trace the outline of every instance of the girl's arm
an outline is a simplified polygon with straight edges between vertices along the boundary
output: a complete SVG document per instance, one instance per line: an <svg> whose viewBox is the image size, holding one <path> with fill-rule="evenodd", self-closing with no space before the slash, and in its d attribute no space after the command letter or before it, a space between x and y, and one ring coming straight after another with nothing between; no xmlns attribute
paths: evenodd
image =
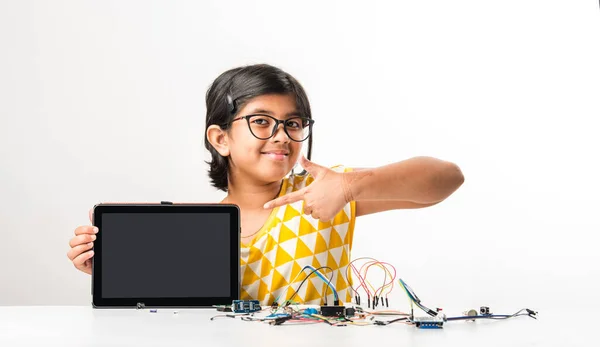
<svg viewBox="0 0 600 347"><path fill-rule="evenodd" d="M347 193L347 199L356 201L357 216L395 209L422 208L434 205L444 200L460 187L464 181L464 177L459 167L453 163L429 157L415 157L400 162L376 168L356 168L352 171L344 173Z"/></svg>
<svg viewBox="0 0 600 347"><path fill-rule="evenodd" d="M321 220L330 220L350 201L356 201L357 215L361 215L393 209L426 207L440 202L450 195L463 183L464 179L461 171L455 164L430 157L417 157L389 165L371 169L358 169L348 172L340 173L323 166L313 163L302 156L300 160L301 166L314 177L314 181L309 185L299 190L267 202L263 207L268 209L303 200L303 213Z"/></svg>

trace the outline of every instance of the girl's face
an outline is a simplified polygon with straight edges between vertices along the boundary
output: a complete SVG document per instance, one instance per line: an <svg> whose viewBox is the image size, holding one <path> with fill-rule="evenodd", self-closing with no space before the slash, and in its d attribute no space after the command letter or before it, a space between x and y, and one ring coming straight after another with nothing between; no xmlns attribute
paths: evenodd
<svg viewBox="0 0 600 347"><path fill-rule="evenodd" d="M263 140L256 138L249 128L247 119L240 119L232 123L228 134L225 134L229 153L230 167L230 174L235 175L242 174L264 183L271 183L280 180L288 174L296 163L301 152L302 142L292 141L285 132L283 124L279 124L273 137ZM235 118L251 115L268 115L280 120L285 120L291 117L298 116L295 97L288 94L267 94L250 99L240 110ZM250 121L255 130L267 122L256 117L251 117ZM270 136L272 127L267 131Z"/></svg>

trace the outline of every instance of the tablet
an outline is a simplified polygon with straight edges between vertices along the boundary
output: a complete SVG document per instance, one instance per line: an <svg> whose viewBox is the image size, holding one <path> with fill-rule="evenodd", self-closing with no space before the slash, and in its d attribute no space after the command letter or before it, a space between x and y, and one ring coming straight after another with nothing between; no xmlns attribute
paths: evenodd
<svg viewBox="0 0 600 347"><path fill-rule="evenodd" d="M229 305L239 297L241 279L240 272L240 219L238 206L229 204L192 204L163 202L155 204L97 204L93 210L93 224L99 228L94 246L94 255L92 262L92 305L96 308L121 307L210 307L214 305Z"/></svg>

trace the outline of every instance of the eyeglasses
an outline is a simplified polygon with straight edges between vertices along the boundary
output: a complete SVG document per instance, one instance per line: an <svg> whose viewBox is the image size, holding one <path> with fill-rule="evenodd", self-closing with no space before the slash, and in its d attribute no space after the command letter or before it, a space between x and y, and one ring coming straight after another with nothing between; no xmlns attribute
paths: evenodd
<svg viewBox="0 0 600 347"><path fill-rule="evenodd" d="M236 118L227 123L230 124L241 119L246 119L249 128L253 136L261 140L266 140L274 136L280 123L283 124L285 133L287 134L290 139L296 142L301 142L307 139L311 134L314 120L306 117L292 117L284 120L280 120L268 115L258 114L254 114Z"/></svg>

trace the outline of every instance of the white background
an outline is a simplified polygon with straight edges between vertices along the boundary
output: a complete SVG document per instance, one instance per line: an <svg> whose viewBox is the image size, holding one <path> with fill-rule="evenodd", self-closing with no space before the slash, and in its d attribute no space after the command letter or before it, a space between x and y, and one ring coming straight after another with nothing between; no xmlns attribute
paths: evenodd
<svg viewBox="0 0 600 347"><path fill-rule="evenodd" d="M571 306L598 305L593 296L600 290L598 244L599 142L597 120L600 113L600 7L595 0L478 0L245 2L241 1L0 1L0 305L90 305L90 277L76 270L65 255L75 227L88 223L88 209L100 201L218 201L225 195L210 186L203 160L209 159L203 144L206 87L223 71L241 65L266 62L294 74L308 92L315 121L313 161L324 165L379 166L423 154L458 163L466 178L464 185L443 203L427 209L392 211L357 219L352 257L370 256L395 264L399 274L409 283L425 303L454 312L487 304L497 313L511 313L525 306L545 311ZM407 308L405 295L396 290L391 297L393 307Z"/></svg>

